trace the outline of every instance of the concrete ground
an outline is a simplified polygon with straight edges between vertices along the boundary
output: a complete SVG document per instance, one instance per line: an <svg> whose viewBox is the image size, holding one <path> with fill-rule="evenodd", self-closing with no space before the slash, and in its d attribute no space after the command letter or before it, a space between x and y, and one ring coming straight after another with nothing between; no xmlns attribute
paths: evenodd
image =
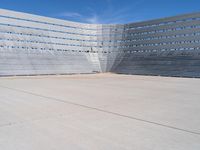
<svg viewBox="0 0 200 150"><path fill-rule="evenodd" d="M131 75L98 74L96 75L80 75L58 76L17 77L0 78L0 150L119 150L200 150L200 79L165 77L137 76Z"/></svg>

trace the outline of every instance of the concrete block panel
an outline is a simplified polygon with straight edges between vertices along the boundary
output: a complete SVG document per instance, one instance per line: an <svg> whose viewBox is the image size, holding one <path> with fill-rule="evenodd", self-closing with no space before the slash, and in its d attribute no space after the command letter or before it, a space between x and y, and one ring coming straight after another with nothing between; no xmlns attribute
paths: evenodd
<svg viewBox="0 0 200 150"><path fill-rule="evenodd" d="M89 73L104 72L109 72L129 74L158 75L175 76L200 77L200 51L200 13L195 13L142 22L118 25L86 24L45 17L29 14L0 9L0 75L22 75L45 74Z"/></svg>

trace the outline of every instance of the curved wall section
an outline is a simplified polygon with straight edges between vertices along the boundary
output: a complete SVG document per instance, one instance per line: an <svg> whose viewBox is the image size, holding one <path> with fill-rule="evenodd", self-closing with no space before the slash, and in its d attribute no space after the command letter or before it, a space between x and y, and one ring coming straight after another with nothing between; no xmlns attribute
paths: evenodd
<svg viewBox="0 0 200 150"><path fill-rule="evenodd" d="M152 75L173 76L196 77L200 77L200 13L195 13L173 17L143 22L138 23L126 24L124 27L124 42L122 50L125 53L122 59L119 60L120 64L111 70L117 73L131 74Z"/></svg>
<svg viewBox="0 0 200 150"><path fill-rule="evenodd" d="M101 72L101 68L98 59L95 54L94 56L90 53L91 49L96 52L97 50L97 29L102 27L99 25L93 25L77 23L65 21L32 15L10 11L4 10L0 10L0 75L22 75L45 74L61 74L80 73L84 73Z"/></svg>
<svg viewBox="0 0 200 150"><path fill-rule="evenodd" d="M0 9L0 76L5 75L26 75L49 74L93 73L100 72L109 72L129 74L156 75L175 76L200 77L200 13L196 13L166 18L143 22L119 25L86 24L67 21L23 13Z"/></svg>

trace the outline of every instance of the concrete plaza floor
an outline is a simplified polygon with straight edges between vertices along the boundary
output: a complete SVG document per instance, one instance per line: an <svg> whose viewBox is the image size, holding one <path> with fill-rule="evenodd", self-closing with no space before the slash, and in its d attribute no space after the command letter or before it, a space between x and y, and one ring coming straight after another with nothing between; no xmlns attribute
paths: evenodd
<svg viewBox="0 0 200 150"><path fill-rule="evenodd" d="M200 79L184 78L124 75L108 74L90 75L47 76L23 77L12 77L0 78L0 150L119 150L200 150Z"/></svg>

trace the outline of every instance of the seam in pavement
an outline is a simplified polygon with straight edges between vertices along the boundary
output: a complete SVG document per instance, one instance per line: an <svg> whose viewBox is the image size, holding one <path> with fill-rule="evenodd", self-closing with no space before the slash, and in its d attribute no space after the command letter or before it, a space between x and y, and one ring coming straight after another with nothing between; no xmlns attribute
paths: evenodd
<svg viewBox="0 0 200 150"><path fill-rule="evenodd" d="M81 107L87 108L93 110L94 110L105 113L110 114L117 116L126 118L138 121L147 123L152 124L163 127L176 130L192 134L199 135L200 135L200 132L197 132L185 129L179 128L174 126L166 125L168 124L163 124L152 121L147 120L135 117L122 114L106 110L90 106L85 105L64 100L52 97L50 97L46 96L31 92L19 89L12 88L1 85L0 86L2 88L3 88L15 91L20 92L31 95L43 98L48 99L55 101L69 104Z"/></svg>

